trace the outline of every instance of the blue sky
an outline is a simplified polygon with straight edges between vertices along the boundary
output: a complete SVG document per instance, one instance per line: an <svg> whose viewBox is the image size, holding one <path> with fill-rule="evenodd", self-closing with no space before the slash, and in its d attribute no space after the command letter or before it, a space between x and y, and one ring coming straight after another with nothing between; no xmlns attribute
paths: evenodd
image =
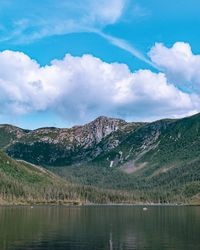
<svg viewBox="0 0 200 250"><path fill-rule="evenodd" d="M0 0L0 101L2 108L0 112L0 123L9 123L28 128L34 128L44 126L54 126L65 127L86 122L100 115L114 116L129 120L153 120L168 117L180 117L200 112L200 75L198 71L200 64L200 17L199 13L200 5L199 0L178 0L174 1L156 0L101 0L97 1L93 0L59 0L28 1L22 0Z"/></svg>

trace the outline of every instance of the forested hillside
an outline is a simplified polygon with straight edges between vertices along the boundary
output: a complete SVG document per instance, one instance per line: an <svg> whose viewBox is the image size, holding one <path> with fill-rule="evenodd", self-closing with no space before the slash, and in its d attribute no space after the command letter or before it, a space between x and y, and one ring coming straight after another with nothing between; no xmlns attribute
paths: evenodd
<svg viewBox="0 0 200 250"><path fill-rule="evenodd" d="M199 201L200 187L200 114L185 118L173 120L167 119L149 123L128 123L122 120L104 117L100 117L92 122L82 126L77 126L70 129L44 128L31 131L18 128L7 125L1 125L0 130L1 148L14 158L24 160L31 163L38 164L65 178L72 185L83 185L86 187L96 188L96 198L101 190L115 190L107 193L118 192L123 196L127 196L124 200L134 201L173 202ZM82 199L79 195L77 199Z"/></svg>
<svg viewBox="0 0 200 250"><path fill-rule="evenodd" d="M0 205L13 204L58 204L77 205L95 203L134 203L141 202L145 199L140 199L140 192L127 192L106 190L84 185L76 185L69 183L47 170L37 166L21 161L15 161L0 151Z"/></svg>

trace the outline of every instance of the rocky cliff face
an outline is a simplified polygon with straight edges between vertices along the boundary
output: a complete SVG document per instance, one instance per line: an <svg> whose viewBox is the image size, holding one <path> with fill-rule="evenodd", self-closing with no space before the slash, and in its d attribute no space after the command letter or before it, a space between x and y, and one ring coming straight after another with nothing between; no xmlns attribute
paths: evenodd
<svg viewBox="0 0 200 250"><path fill-rule="evenodd" d="M61 129L57 128L42 128L31 131L27 133L20 129L17 130L15 127L10 126L10 130L7 130L7 133L11 133L15 134L14 138L16 142L18 138L20 141L26 143L32 143L36 141L39 142L46 142L56 144L60 143L61 144L75 146L82 146L85 148L91 147L93 145L100 142L104 138L108 135L115 131L124 127L128 124L123 120L105 117L102 116L87 124L82 126L75 126L71 128L65 128Z"/></svg>
<svg viewBox="0 0 200 250"><path fill-rule="evenodd" d="M137 125L125 122L124 120L105 117L101 116L86 125L63 129L55 128L42 128L31 131L27 131L10 126L10 130L7 130L6 134L9 135L13 134L12 138L8 139L5 144L7 153L14 158L23 159L33 163L45 165L67 165L79 162L91 160L103 151L100 148L96 146L113 133L116 132L115 136L110 138L108 146L112 148L118 145L118 140L116 138L118 134L118 131L125 131L130 130ZM0 131L5 132L1 127Z"/></svg>
<svg viewBox="0 0 200 250"><path fill-rule="evenodd" d="M122 120L109 118L103 116L98 118L92 122L84 126L84 130L87 130L88 132L88 133L92 139L93 140L98 143L99 142L105 137L114 131L118 130L118 128L126 124L126 122Z"/></svg>

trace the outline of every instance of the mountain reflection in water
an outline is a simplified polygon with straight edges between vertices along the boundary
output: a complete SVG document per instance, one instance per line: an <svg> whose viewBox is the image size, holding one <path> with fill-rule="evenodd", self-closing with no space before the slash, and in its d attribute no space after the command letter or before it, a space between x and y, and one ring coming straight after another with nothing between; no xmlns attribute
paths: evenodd
<svg viewBox="0 0 200 250"><path fill-rule="evenodd" d="M46 206L42 207L0 207L0 250L27 250L31 249L38 250L51 250L55 249L68 250L86 250L105 249L112 250L119 249L124 250L137 249L150 249L154 250L169 249L175 249L179 250L190 249L195 250L200 248L200 240L199 236L200 230L200 207L188 207L168 206L148 207L148 211L143 211L142 207L138 206L99 206L77 207L53 207Z"/></svg>

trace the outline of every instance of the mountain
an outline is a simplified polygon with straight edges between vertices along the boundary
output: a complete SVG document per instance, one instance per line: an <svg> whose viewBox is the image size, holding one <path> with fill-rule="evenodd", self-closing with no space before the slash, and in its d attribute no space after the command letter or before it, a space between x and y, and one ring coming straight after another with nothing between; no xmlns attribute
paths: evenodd
<svg viewBox="0 0 200 250"><path fill-rule="evenodd" d="M147 193L152 192L148 199L152 199L152 193L157 192L157 196L158 200L181 199L187 198L200 199L200 115L198 114L191 117L177 120L172 120L166 119L143 125L128 133L124 140L116 147L101 154L85 166L55 169L61 174L65 175L68 180L85 184L90 183L99 187L126 190L142 190Z"/></svg>
<svg viewBox="0 0 200 250"><path fill-rule="evenodd" d="M200 191L200 114L194 116L177 120L162 120L147 124L139 127L135 130L131 131L125 139L116 147L103 153L89 163L85 166L81 166L75 169L75 167L57 169L60 173L73 181L85 184L90 183L100 187L124 190L144 190L145 192L156 191L163 193L170 197L179 195L183 197L199 197ZM95 175L95 182L93 180Z"/></svg>
<svg viewBox="0 0 200 250"><path fill-rule="evenodd" d="M70 129L47 128L43 128L31 131L24 130L10 126L9 131L3 126L0 127L0 135L6 134L2 138L8 138L2 143L2 147L12 158L21 159L32 163L41 165L64 177L69 183L75 183L79 185L94 186L98 188L132 193L141 195L139 200L159 202L171 202L200 201L200 114L192 116L181 119L166 119L157 121L150 123L128 123L122 120L104 117L100 117L93 121L83 126L76 126Z"/></svg>
<svg viewBox="0 0 200 250"><path fill-rule="evenodd" d="M142 124L140 123L132 123L130 124L120 119L116 119L104 117L100 117L95 120L83 126L76 126L69 129L47 128L43 128L31 131L26 130L6 125L0 127L0 133L3 143L0 144L1 148L4 148L9 155L18 159L22 159L35 164L50 166L57 166L70 165L75 163L86 162L94 158L103 151L99 152L100 149L96 147L102 140L113 132L118 131L122 133L127 133L128 130L132 130ZM119 138L112 138L107 145L110 148L117 146L119 142Z"/></svg>

